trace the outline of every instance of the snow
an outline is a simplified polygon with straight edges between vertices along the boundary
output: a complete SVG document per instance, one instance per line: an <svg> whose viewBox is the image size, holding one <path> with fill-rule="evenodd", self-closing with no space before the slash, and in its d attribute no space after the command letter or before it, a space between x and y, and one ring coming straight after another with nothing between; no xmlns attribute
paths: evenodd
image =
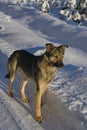
<svg viewBox="0 0 87 130"><path fill-rule="evenodd" d="M50 14L45 14L39 11L35 10L33 6L13 5L8 5L5 0L5 4L2 0L0 3L0 130L10 130L14 129L19 130L51 130L55 129L56 130L87 130L87 27L83 26L76 25L71 23L69 24L59 19L54 17ZM11 98L7 96L8 84L8 80L4 78L4 77L7 72L7 62L8 58L13 51L19 49L25 49L36 55L39 55L45 52L45 43L54 43L55 45L66 44L70 46L66 50L64 60L65 65L63 69L60 69L45 95L43 97L43 101L42 114L44 119L43 123L39 124L36 120L35 113L35 84L30 81L26 88L26 94L30 100L30 104L25 104L21 101L19 89L21 79L19 73L14 81L13 88L14 96L15 97Z"/></svg>

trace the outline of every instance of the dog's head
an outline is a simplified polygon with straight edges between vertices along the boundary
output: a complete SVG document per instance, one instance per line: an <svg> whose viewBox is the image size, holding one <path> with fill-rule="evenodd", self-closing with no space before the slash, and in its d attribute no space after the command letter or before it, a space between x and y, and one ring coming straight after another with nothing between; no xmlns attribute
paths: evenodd
<svg viewBox="0 0 87 130"><path fill-rule="evenodd" d="M65 51L66 50L64 49L69 47L67 45L55 46L52 44L51 43L47 43L46 46L46 51L45 55L46 53L46 57L49 63L57 67L63 67L64 66L63 59Z"/></svg>

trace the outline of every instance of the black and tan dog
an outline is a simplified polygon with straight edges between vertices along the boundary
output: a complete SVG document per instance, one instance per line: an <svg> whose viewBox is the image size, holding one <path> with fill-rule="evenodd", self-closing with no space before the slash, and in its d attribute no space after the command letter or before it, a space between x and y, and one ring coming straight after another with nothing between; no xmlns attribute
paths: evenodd
<svg viewBox="0 0 87 130"><path fill-rule="evenodd" d="M18 70L21 72L23 79L22 78L21 92L21 96L23 101L27 103L28 103L28 100L25 94L25 87L28 82L28 78L30 78L34 79L35 82L37 87L36 90L36 117L38 122L40 122L42 121L41 108L41 98L47 88L54 77L58 69L64 66L63 61L64 54L65 50L65 47L69 47L66 45L62 45L58 47L53 45L54 44L49 43L47 44L46 45L46 51L43 55L39 56L35 56L32 54L24 50L18 50L13 52L13 53L8 60L8 67L9 73L5 77L10 79L8 92L8 96L12 96L12 85L15 77Z"/></svg>

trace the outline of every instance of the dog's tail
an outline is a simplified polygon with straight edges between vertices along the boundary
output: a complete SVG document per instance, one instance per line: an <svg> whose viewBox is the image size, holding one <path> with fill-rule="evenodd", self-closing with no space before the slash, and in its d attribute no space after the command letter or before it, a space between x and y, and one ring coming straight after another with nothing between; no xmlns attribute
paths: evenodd
<svg viewBox="0 0 87 130"><path fill-rule="evenodd" d="M9 73L7 74L6 74L5 78L8 78L9 80L10 76L10 73Z"/></svg>

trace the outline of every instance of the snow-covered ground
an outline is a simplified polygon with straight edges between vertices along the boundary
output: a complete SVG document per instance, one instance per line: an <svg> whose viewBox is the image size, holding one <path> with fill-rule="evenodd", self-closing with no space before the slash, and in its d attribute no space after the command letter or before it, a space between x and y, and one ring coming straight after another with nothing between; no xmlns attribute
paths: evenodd
<svg viewBox="0 0 87 130"><path fill-rule="evenodd" d="M68 24L61 20L54 17L49 14L45 14L40 12L36 10L31 6L26 7L17 5L9 5L5 3L0 2L0 130L13 130L11 129L20 130L18 129L25 130L54 130L52 129L59 130L87 130L87 27L76 25ZM43 123L39 124L35 119L35 85L30 80L27 86L26 91L27 95L30 100L30 103L26 105L21 101L20 96L19 88L21 79L18 74L13 86L14 94L13 98L7 97L8 83L9 81L6 79L4 77L7 72L7 60L10 55L14 50L21 49L25 49L35 54L39 54L39 55L45 51L45 44L52 41L55 45L66 44L70 46L66 51L65 55L64 60L65 65L63 69L60 69L51 85L50 84L49 89L45 95L44 94L43 100L44 104L42 108L42 112L44 119Z"/></svg>

